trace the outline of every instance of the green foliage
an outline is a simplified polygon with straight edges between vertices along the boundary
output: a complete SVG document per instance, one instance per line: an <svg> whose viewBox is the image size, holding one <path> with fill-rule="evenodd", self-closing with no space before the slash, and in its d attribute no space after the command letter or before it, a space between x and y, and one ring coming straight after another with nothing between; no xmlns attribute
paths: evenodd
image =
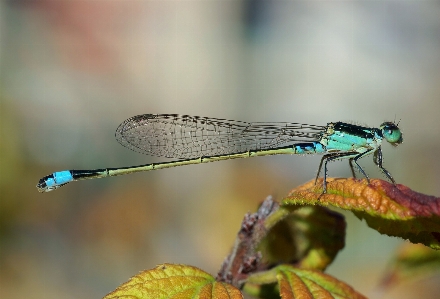
<svg viewBox="0 0 440 299"><path fill-rule="evenodd" d="M399 250L394 258L390 263L386 274L385 274L381 284L383 288L388 288L391 286L401 282L421 278L440 273L440 251L430 250L432 249L420 244L405 243Z"/></svg>
<svg viewBox="0 0 440 299"><path fill-rule="evenodd" d="M365 219L368 225L381 233L406 239L414 243L428 245L401 252L392 266L382 285L387 286L398 280L407 279L413 271L424 274L436 271L440 262L440 255L432 249L440 249L440 198L417 193L402 185L395 186L381 180L371 180L369 185L366 180L344 179L328 179L327 194L322 194L321 183L310 182L295 189L279 204L268 197L254 214L245 215L232 250L223 263L216 278L201 270L190 266L165 264L138 274L106 296L105 299L124 298L242 298L241 290L257 298L365 298L345 283L324 273L327 266L334 261L338 253L344 246L346 224L343 216L326 208L331 206L351 211L360 219Z"/></svg>
<svg viewBox="0 0 440 299"><path fill-rule="evenodd" d="M228 299L243 298L241 292L236 288L229 284L218 282L209 274L195 267L183 265L163 264L153 269L144 271L133 277L127 282L118 287L116 290L104 297L104 299L127 299L154 298L159 299L164 298L191 298L198 299L221 298Z"/></svg>

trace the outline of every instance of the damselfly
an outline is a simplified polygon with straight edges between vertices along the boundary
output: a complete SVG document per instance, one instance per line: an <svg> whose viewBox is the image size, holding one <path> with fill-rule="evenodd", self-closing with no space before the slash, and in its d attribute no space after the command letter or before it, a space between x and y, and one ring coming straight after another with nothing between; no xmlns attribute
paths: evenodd
<svg viewBox="0 0 440 299"><path fill-rule="evenodd" d="M194 116L171 114L145 114L132 117L124 121L116 130L116 139L124 146L132 150L145 154L179 159L175 161L118 168L110 168L90 170L70 170L53 173L41 179L37 185L39 192L47 192L58 188L72 181L113 176L160 169L192 164L197 164L232 159L281 154L324 154L320 162L315 183L324 165L323 193L326 193L327 163L337 159L349 159L349 164L354 177L353 161L357 168L369 181L369 177L358 163L358 159L373 153L373 161L391 182L396 183L390 173L382 166L383 158L381 147L383 139L395 147L403 141L402 134L397 124L390 122L383 122L379 128L372 128L341 122L329 123L325 126L278 122L246 122Z"/></svg>

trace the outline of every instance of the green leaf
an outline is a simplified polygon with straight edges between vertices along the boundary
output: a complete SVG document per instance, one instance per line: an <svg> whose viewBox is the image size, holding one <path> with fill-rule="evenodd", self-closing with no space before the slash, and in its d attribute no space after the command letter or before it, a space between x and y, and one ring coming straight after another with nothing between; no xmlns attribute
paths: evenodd
<svg viewBox="0 0 440 299"><path fill-rule="evenodd" d="M408 243L402 246L389 266L386 274L382 280L381 287L387 288L393 285L404 281L418 279L432 275L440 272L440 251L436 251L422 245L416 245Z"/></svg>
<svg viewBox="0 0 440 299"><path fill-rule="evenodd" d="M327 208L316 206L292 206L283 208L289 210L289 215L281 220L275 223L259 246L264 258L269 264L292 263L299 267L323 270L333 261L337 254L345 246L345 233L346 225L344 217L340 214L332 211ZM276 214L267 221L272 221ZM279 214L283 215L285 212L281 210Z"/></svg>
<svg viewBox="0 0 440 299"><path fill-rule="evenodd" d="M312 181L295 189L282 201L282 205L315 205L332 206L352 211L358 218L365 219L369 226L383 234L400 237L409 240L413 243L420 243L440 251L440 198L426 195L416 192L403 185L394 185L382 180L371 180L369 185L366 180L346 179L337 179L329 178L327 182L327 193L322 195L322 180L318 180L316 185Z"/></svg>
<svg viewBox="0 0 440 299"><path fill-rule="evenodd" d="M195 267L183 265L166 264L162 264L153 269L144 271L133 277L127 282L120 286L114 291L105 296L104 299L128 299L155 298L159 299L164 298L170 299L175 298L192 298L233 299L244 298L239 290L228 283L218 282L209 274Z"/></svg>
<svg viewBox="0 0 440 299"><path fill-rule="evenodd" d="M256 274L249 277L244 289L254 291L258 290L255 285L259 286L263 284L272 284L277 281L281 298L286 299L293 299L297 298L306 299L332 299L336 298L341 299L347 298L354 299L362 299L366 298L348 285L318 270L304 269L297 268L290 265L281 265L274 268L269 271Z"/></svg>

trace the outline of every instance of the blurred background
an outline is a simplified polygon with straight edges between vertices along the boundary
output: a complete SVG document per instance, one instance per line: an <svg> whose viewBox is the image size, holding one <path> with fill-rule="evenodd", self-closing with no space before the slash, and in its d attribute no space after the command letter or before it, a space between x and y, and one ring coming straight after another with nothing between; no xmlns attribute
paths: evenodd
<svg viewBox="0 0 440 299"><path fill-rule="evenodd" d="M270 194L280 199L292 188L315 177L320 156L276 156L181 167L108 179L76 182L50 193L40 195L34 187L41 177L57 170L128 166L165 160L128 151L114 140L114 131L123 120L134 115L149 113L175 113L251 121L285 121L323 125L332 121L351 121L376 127L384 121L399 121L404 134L404 143L397 148L383 146L385 166L398 182L425 194L440 196L440 127L438 119L440 104L440 5L438 1L180 1L105 1L5 0L0 2L0 189L0 298L100 298L140 271L164 262L191 264L215 274L231 246L244 213L256 210L258 203ZM439 276L397 286L383 293L377 286L391 256L404 241L379 234L348 213L347 244L328 271L370 298L439 298ZM329 176L351 176L347 161L330 164ZM369 157L360 161L372 178L383 178Z"/></svg>

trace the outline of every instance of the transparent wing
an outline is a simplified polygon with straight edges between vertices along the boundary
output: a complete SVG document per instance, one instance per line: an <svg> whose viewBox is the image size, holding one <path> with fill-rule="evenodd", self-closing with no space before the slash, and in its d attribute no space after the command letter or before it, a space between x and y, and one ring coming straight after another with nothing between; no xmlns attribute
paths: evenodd
<svg viewBox="0 0 440 299"><path fill-rule="evenodd" d="M124 121L116 130L116 139L124 146L134 151L154 156L184 159L195 158L203 156L224 155L254 150L259 150L277 148L300 142L319 141L321 135L327 127L303 124L275 122L274 123L256 122L252 123L204 117L172 114L145 114L132 117Z"/></svg>

